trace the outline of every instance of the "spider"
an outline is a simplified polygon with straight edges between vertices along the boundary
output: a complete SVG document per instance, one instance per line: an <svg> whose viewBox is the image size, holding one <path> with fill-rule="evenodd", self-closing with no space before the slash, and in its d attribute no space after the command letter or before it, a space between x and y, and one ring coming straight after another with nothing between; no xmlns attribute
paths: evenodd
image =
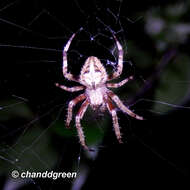
<svg viewBox="0 0 190 190"><path fill-rule="evenodd" d="M97 57L93 56L88 57L83 66L81 70L78 78L74 77L67 69L68 65L67 60L67 52L74 37L75 37L76 33L74 33L70 38L65 46L63 50L63 55L62 70L63 74L66 79L80 83L81 86L69 87L56 83L56 86L62 89L70 92L74 92L84 90L84 93L78 96L74 99L69 102L66 123L66 127L68 127L72 119L72 111L74 106L78 103L83 101L83 102L75 118L76 126L80 142L83 147L87 150L89 149L85 142L85 137L81 125L80 121L83 117L89 105L91 106L93 110L100 108L104 111L106 107L107 108L112 117L114 130L119 143L122 143L120 130L115 104L121 110L125 113L139 120L143 120L143 117L139 116L126 107L119 98L119 97L112 92L109 88L116 88L120 87L128 82L128 81L133 79L133 75L125 79L118 83L113 83L107 82L119 77L121 75L123 68L123 53L124 55L123 49L121 45L114 34L113 35L118 51L118 62L116 70L109 77L101 61Z"/></svg>

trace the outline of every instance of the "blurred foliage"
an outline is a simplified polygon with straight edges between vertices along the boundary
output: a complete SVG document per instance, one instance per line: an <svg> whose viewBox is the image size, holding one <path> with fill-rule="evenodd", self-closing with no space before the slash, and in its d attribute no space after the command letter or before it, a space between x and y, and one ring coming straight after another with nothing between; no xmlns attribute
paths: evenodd
<svg viewBox="0 0 190 190"><path fill-rule="evenodd" d="M1 100L0 103L1 107L0 107L2 111L1 110L0 119L2 121L6 121L10 120L14 117L15 118L21 117L26 118L30 118L32 117L32 113L28 106L23 102L25 101L18 101L17 99L9 98L11 99Z"/></svg>
<svg viewBox="0 0 190 190"><path fill-rule="evenodd" d="M140 15L145 15L143 22L144 22L144 34L138 34L141 36L139 44L144 44L139 46L137 41L136 43L134 39L125 41L122 45L124 46L124 49L128 49L125 54L125 59L128 60L133 59L132 63L128 62L128 63L135 65L134 73L136 72L135 69L141 69L141 76L145 83L149 83L152 78L158 83L151 87L154 91L154 96L150 99L154 102L153 104L152 111L156 113L161 113L163 114L174 109L176 105L180 105L185 103L189 99L190 95L190 86L188 85L190 77L190 58L188 52L179 47L187 44L190 34L190 22L185 18L188 18L188 11L190 11L190 2L178 2L162 7L153 7L149 9ZM127 91L122 91L121 97L125 97L122 99L126 99L137 94L143 87L139 87L138 81L135 81L128 84ZM162 63L162 58L167 55L170 50L175 50L176 52L174 56L175 58L164 63ZM156 75L157 70L161 64L166 64L160 72L158 79ZM152 51L150 51L146 48L146 41L148 38L151 43L147 42L147 44L153 45L151 46ZM148 88L143 90L148 92ZM138 22L134 24L138 25ZM144 88L147 88L146 84ZM172 103L174 106L171 106Z"/></svg>
<svg viewBox="0 0 190 190"><path fill-rule="evenodd" d="M179 2L162 8L153 8L149 10L146 14L145 27L145 31L150 37L154 41L155 47L158 53L165 53L168 48L177 48L181 45L186 43L189 37L190 33L190 23L184 19L190 9L190 2ZM190 78L190 58L188 54L183 52L179 50L174 61L170 61L164 69L161 74L158 86L157 86L155 94L155 100L177 105L181 105L190 96L189 91L190 91L189 86L187 82ZM154 106L155 111L159 111L163 113L167 111L171 110L175 107L160 104L156 103Z"/></svg>
<svg viewBox="0 0 190 190"><path fill-rule="evenodd" d="M167 104L174 104L174 106L169 106L163 105L160 103L155 103L153 109L162 113L173 110L175 107L175 105L183 105L184 102L185 104L185 100L188 100L190 95L190 88L188 84L190 80L190 57L184 54L179 54L181 55L178 55L174 62L169 64L164 70L161 75L159 83L156 90L155 97L155 101L161 101Z"/></svg>
<svg viewBox="0 0 190 190"><path fill-rule="evenodd" d="M189 36L190 32L190 22L185 20L185 16L187 15L190 10L190 4L188 1L184 2L183 1L181 2L175 3L171 5L171 4L165 7L155 8L150 9L146 14L145 25L145 30L149 36L153 39L158 52L163 52L169 47L182 44L186 42Z"/></svg>
<svg viewBox="0 0 190 190"><path fill-rule="evenodd" d="M1 133L0 140L1 138L0 149L0 154L2 159L0 159L1 170L0 171L1 173L5 172L9 174L11 170L17 169L21 171L31 170L32 171L42 171L50 169L54 166L57 158L57 153L54 148L51 141L51 132L48 128L43 130L38 122L30 123L30 120L33 120L34 116L28 105L25 102L16 100L12 98L9 100L3 101L1 109L2 108L0 116L1 122ZM19 120L26 121L22 125L18 122ZM15 119L15 124L13 123Z"/></svg>

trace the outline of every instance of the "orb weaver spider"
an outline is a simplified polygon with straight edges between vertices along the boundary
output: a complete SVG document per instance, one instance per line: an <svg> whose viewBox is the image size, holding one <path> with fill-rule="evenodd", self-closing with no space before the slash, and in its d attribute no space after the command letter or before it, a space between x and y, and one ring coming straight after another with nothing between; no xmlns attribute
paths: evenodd
<svg viewBox="0 0 190 190"><path fill-rule="evenodd" d="M84 134L82 129L80 121L83 117L89 105L95 110L99 108L103 110L107 108L112 117L114 130L119 143L122 143L121 136L115 104L121 110L125 113L139 120L143 120L143 117L139 116L126 107L122 102L117 95L112 92L109 88L117 88L122 86L128 82L128 81L133 79L133 75L125 79L118 83L110 83L109 81L117 78L121 75L123 68L123 56L124 52L121 45L113 33L113 37L117 46L118 52L118 62L116 70L109 77L105 68L101 62L97 57L93 56L88 57L83 66L80 72L80 76L77 78L72 75L68 70L67 56L67 52L74 37L75 37L76 33L74 33L70 38L65 46L63 50L63 59L62 68L63 74L66 79L80 83L81 86L69 87L56 83L56 86L62 89L70 92L74 92L84 90L84 92L69 102L66 123L67 128L72 120L72 115L73 107L78 103L83 101L83 102L75 118L76 126L80 142L83 147L87 150L89 150L88 146L86 145L85 140ZM112 103L114 101L115 105Z"/></svg>

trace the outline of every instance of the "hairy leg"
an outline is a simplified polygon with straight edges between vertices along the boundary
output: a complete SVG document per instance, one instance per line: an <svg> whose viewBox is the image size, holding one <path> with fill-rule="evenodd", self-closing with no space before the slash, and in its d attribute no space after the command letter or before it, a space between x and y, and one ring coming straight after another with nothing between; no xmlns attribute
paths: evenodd
<svg viewBox="0 0 190 190"><path fill-rule="evenodd" d="M115 108L110 99L107 99L107 104L106 104L109 111L112 116L113 124L116 136L120 144L121 143L122 143L120 130L118 120L117 114Z"/></svg>
<svg viewBox="0 0 190 190"><path fill-rule="evenodd" d="M117 88L122 86L128 82L128 81L133 79L133 76L129 76L131 77L125 79L118 83L108 83L105 85L109 88Z"/></svg>
<svg viewBox="0 0 190 190"><path fill-rule="evenodd" d="M124 105L117 95L116 95L111 91L108 92L109 97L111 97L111 98L121 110L125 113L126 113L132 117L133 117L139 120L143 120L143 117L139 116L138 115L134 113Z"/></svg>
<svg viewBox="0 0 190 190"><path fill-rule="evenodd" d="M85 100L81 106L76 116L76 126L80 142L83 147L87 150L89 150L89 149L85 143L85 139L84 135L80 121L83 117L83 116L86 111L89 104L88 100Z"/></svg>
<svg viewBox="0 0 190 190"><path fill-rule="evenodd" d="M109 76L108 80L112 80L120 76L122 72L123 68L123 53L124 55L123 49L121 45L117 39L115 35L113 35L114 39L115 39L118 50L118 62L116 71L110 76Z"/></svg>
<svg viewBox="0 0 190 190"><path fill-rule="evenodd" d="M68 68L67 57L67 52L74 37L75 37L75 32L70 38L66 45L65 46L63 52L63 57L62 70L64 77L68 79L69 80L76 81L77 83L77 79L75 79L75 78L72 74L68 72Z"/></svg>
<svg viewBox="0 0 190 190"><path fill-rule="evenodd" d="M82 94L80 95L74 99L69 102L68 109L67 117L66 122L66 127L69 128L69 125L72 119L72 111L74 106L79 102L85 99L86 98L85 94Z"/></svg>
<svg viewBox="0 0 190 190"><path fill-rule="evenodd" d="M82 86L69 87L62 85L61 85L57 83L55 85L60 88L66 91L73 92L80 91L84 89L84 87Z"/></svg>

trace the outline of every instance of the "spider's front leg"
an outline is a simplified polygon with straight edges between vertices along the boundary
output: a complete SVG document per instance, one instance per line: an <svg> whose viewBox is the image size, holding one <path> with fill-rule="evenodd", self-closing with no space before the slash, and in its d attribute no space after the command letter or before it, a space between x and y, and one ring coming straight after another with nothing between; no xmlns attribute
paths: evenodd
<svg viewBox="0 0 190 190"><path fill-rule="evenodd" d="M79 102L85 99L86 98L85 94L82 94L80 95L74 99L69 102L68 109L67 117L66 122L66 127L69 128L69 125L72 119L72 111L74 106Z"/></svg>
<svg viewBox="0 0 190 190"><path fill-rule="evenodd" d="M76 81L77 83L77 80L72 74L68 72L68 68L67 57L67 52L69 48L72 41L76 34L74 33L70 38L64 48L63 53L63 57L62 70L64 77L68 79L69 80Z"/></svg>
<svg viewBox="0 0 190 190"><path fill-rule="evenodd" d="M139 116L138 115L134 113L124 105L117 95L116 95L111 91L109 91L108 94L109 96L116 104L124 113L126 113L132 117L133 117L139 120L143 120L143 117Z"/></svg>
<svg viewBox="0 0 190 190"><path fill-rule="evenodd" d="M80 142L83 147L87 150L89 150L89 149L86 144L85 141L84 133L83 132L80 121L83 117L83 116L86 111L89 104L88 100L85 100L81 106L76 116L76 126L79 137Z"/></svg>
<svg viewBox="0 0 190 190"><path fill-rule="evenodd" d="M112 103L110 99L109 98L106 100L106 104L109 111L112 116L113 124L116 136L120 144L121 143L122 143L120 130L118 120L117 114L115 108L115 107Z"/></svg>
<svg viewBox="0 0 190 190"><path fill-rule="evenodd" d="M116 70L113 74L108 77L108 80L112 80L120 76L122 72L123 68L123 58L124 52L122 47L120 43L117 39L115 35L113 35L114 38L117 46L118 52L118 62Z"/></svg>

